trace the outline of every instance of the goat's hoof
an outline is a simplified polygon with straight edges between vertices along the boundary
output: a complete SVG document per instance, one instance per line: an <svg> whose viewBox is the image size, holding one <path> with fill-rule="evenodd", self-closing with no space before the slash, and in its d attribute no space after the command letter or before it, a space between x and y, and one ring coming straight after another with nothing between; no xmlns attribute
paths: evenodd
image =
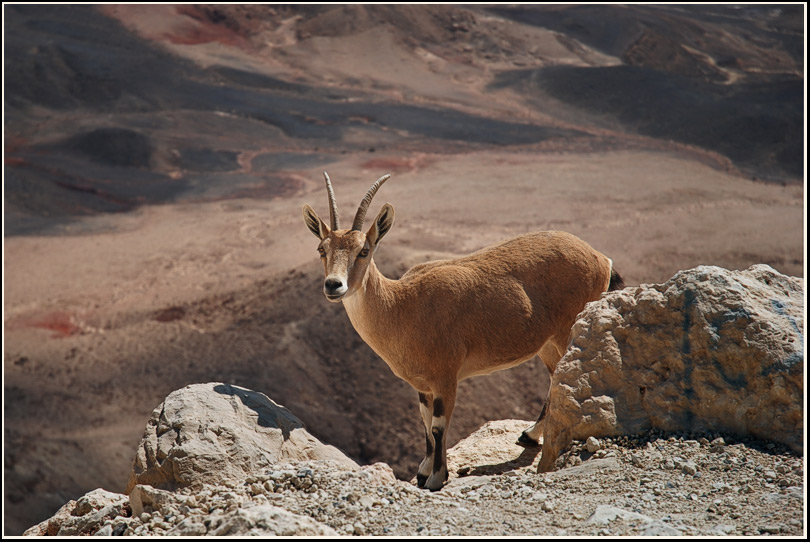
<svg viewBox="0 0 810 542"><path fill-rule="evenodd" d="M441 489L448 478L448 473L435 473L431 474L424 484L424 488L433 491L437 491Z"/></svg>
<svg viewBox="0 0 810 542"><path fill-rule="evenodd" d="M424 475L418 473L416 476L417 482L417 486L420 488L424 488L426 482L428 478L428 476Z"/></svg>
<svg viewBox="0 0 810 542"><path fill-rule="evenodd" d="M539 442L535 440L528 436L526 432L522 432L519 438L516 442L516 444L527 448L539 447Z"/></svg>

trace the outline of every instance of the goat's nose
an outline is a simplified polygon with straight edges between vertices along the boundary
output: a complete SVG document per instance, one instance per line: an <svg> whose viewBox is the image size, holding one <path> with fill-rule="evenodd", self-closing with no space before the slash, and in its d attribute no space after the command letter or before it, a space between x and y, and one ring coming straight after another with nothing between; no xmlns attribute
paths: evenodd
<svg viewBox="0 0 810 542"><path fill-rule="evenodd" d="M330 276L325 279L324 288L325 293L329 296L333 296L342 295L347 289L342 279Z"/></svg>
<svg viewBox="0 0 810 542"><path fill-rule="evenodd" d="M334 278L329 277L325 281L325 288L329 291L333 291L339 289L343 285L342 281Z"/></svg>

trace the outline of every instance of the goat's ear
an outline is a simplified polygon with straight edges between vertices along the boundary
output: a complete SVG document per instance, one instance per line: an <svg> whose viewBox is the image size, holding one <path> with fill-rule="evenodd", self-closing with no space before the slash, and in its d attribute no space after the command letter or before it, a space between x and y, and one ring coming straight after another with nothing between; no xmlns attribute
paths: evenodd
<svg viewBox="0 0 810 542"><path fill-rule="evenodd" d="M303 211L304 221L311 232L317 237L322 240L328 235L330 231L328 227L320 218L311 206L304 204Z"/></svg>
<svg viewBox="0 0 810 542"><path fill-rule="evenodd" d="M371 245L376 245L386 235L393 225L395 215L393 206L387 202L382 208L372 225L367 234L367 239Z"/></svg>

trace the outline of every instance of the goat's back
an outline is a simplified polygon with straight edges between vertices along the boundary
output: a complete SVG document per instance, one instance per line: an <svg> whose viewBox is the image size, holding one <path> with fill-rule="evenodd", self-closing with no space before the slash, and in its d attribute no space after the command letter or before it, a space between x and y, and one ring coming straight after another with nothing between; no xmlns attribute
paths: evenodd
<svg viewBox="0 0 810 542"><path fill-rule="evenodd" d="M398 281L403 313L412 323L413 336L409 338L410 344L422 344L425 356L440 350L447 352L447 357L457 357L460 364L475 366L508 366L534 355L550 337L567 335L577 316L587 302L598 299L609 286L611 274L611 260L577 237L566 232L548 231L525 234L459 258L429 262L415 266ZM401 321L407 329L409 322Z"/></svg>

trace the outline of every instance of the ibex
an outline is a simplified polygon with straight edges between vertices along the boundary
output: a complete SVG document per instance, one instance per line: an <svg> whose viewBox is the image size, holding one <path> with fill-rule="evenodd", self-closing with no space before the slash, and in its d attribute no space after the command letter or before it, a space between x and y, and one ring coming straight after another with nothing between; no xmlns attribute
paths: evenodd
<svg viewBox="0 0 810 542"><path fill-rule="evenodd" d="M372 185L360 205L350 229L340 229L336 201L328 174L324 172L330 208L330 221L328 227L308 204L303 209L305 224L320 240L318 247L325 274L323 291L329 302L342 302L355 329L367 344L387 363L393 373L413 386L418 391L420 411L426 434L426 454L417 471L418 486L438 491L448 478L446 459L446 433L454 408L458 381L518 365L538 355L551 373L567 348L571 328L586 303L599 299L603 292L623 287L621 276L612 269L612 261L572 234L556 231L529 233L456 259L434 261L415 265L398 280L384 278L372 259L383 237L390 231L394 221L394 208L386 202L366 233L362 230L367 209L378 189L391 175L382 176ZM537 422L521 434L518 443L527 446L538 445L548 401L545 402Z"/></svg>

